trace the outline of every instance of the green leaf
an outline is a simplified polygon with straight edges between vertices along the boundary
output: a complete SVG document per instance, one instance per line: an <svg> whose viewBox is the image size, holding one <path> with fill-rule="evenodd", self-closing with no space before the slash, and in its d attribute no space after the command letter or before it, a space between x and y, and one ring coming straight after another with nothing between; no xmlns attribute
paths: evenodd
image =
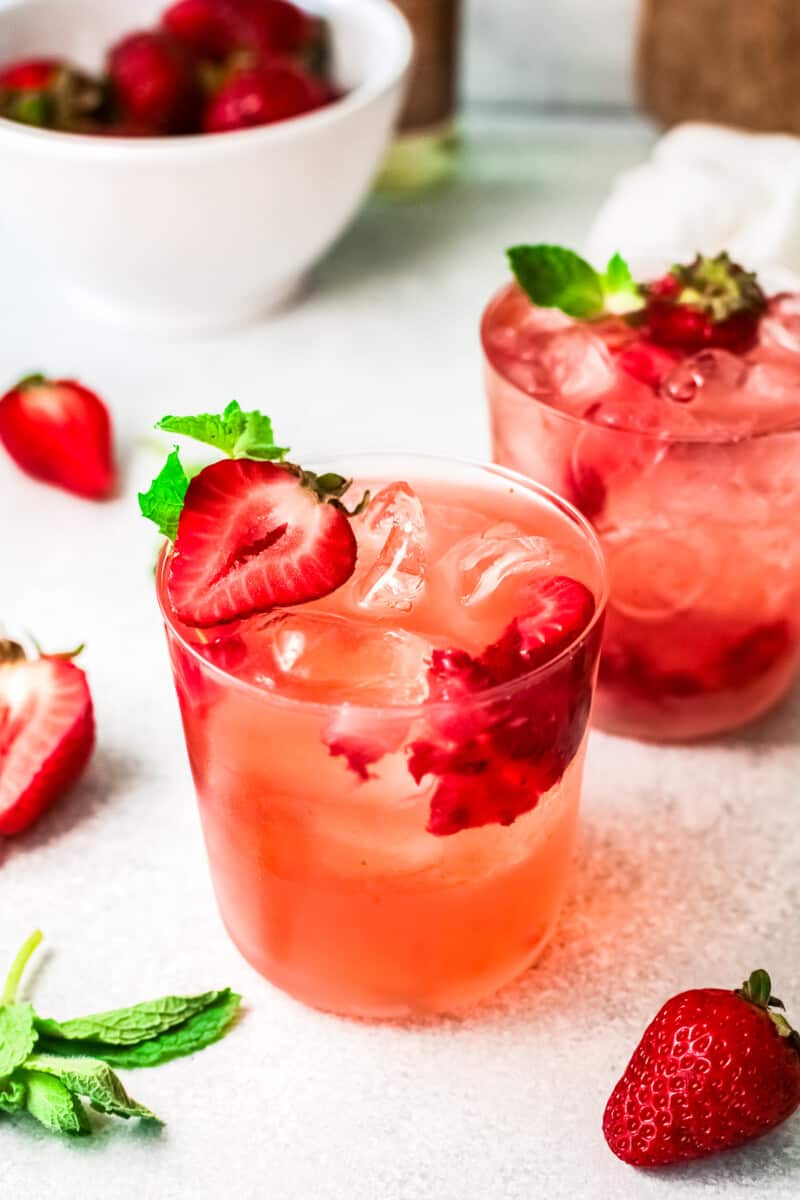
<svg viewBox="0 0 800 1200"><path fill-rule="evenodd" d="M0 1110L9 1113L15 1113L25 1108L27 1091L24 1081L24 1074L19 1072L5 1079L0 1079Z"/></svg>
<svg viewBox="0 0 800 1200"><path fill-rule="evenodd" d="M619 253L614 253L608 264L602 282L604 293L604 306L606 311L621 315L643 307L644 299L640 290L634 279L628 264Z"/></svg>
<svg viewBox="0 0 800 1200"><path fill-rule="evenodd" d="M604 292L602 279L590 264L571 250L553 245L540 244L536 245L520 245L510 248L507 253L513 273L522 288L534 303L542 307L555 307L576 318L587 318L599 315L604 309Z"/></svg>
<svg viewBox="0 0 800 1200"><path fill-rule="evenodd" d="M169 455L159 474L153 481L148 491L138 495L140 510L143 516L155 523L163 535L174 541L189 481L180 461L179 452L176 446Z"/></svg>
<svg viewBox="0 0 800 1200"><path fill-rule="evenodd" d="M47 1054L35 1054L28 1061L26 1069L56 1078L72 1093L86 1098L96 1110L127 1119L133 1117L156 1121L160 1120L151 1111L130 1097L114 1071L104 1061L85 1057L74 1057L68 1058Z"/></svg>
<svg viewBox="0 0 800 1200"><path fill-rule="evenodd" d="M57 1078L48 1074L27 1070L24 1074L26 1089L26 1107L28 1112L47 1129L53 1132L78 1135L91 1133L86 1113L79 1099Z"/></svg>
<svg viewBox="0 0 800 1200"><path fill-rule="evenodd" d="M172 1059L197 1052L218 1040L227 1032L239 1008L241 997L227 989L218 994L213 1002L180 1025L158 1036L131 1046L111 1046L106 1043L88 1041L76 1042L62 1040L42 1034L39 1045L41 1050L64 1055L76 1054L100 1058L113 1066L126 1069L154 1067Z"/></svg>
<svg viewBox="0 0 800 1200"><path fill-rule="evenodd" d="M39 1034L66 1040L97 1041L113 1046L128 1046L153 1038L178 1025L210 1006L224 993L214 991L190 997L167 996L157 1000L62 1022L49 1019L36 1018L36 1028Z"/></svg>
<svg viewBox="0 0 800 1200"><path fill-rule="evenodd" d="M0 1078L10 1075L16 1068L22 1065L31 1053L37 1040L37 1035L34 1023L35 1014L31 1004L19 1003L0 1006Z"/></svg>
<svg viewBox="0 0 800 1200"><path fill-rule="evenodd" d="M232 401L221 414L201 414L194 416L165 416L155 427L170 433L188 436L213 447L233 458L248 458L262 460L280 460L286 457L288 449L275 446L271 420L256 410L245 414L236 400Z"/></svg>

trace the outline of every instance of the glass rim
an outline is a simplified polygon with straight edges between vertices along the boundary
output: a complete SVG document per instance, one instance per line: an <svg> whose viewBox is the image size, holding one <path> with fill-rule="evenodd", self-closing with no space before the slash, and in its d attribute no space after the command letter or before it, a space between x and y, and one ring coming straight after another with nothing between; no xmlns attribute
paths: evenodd
<svg viewBox="0 0 800 1200"><path fill-rule="evenodd" d="M800 418L769 428L742 434L734 431L721 431L719 436L711 437L701 433L693 434L687 432L675 433L667 431L655 433L625 425L607 425L594 421L587 417L564 411L541 396L527 391L518 384L497 363L488 348L487 326L490 313L503 297L518 285L511 280L494 292L482 312L480 324L480 338L484 360L500 378L520 395L566 422L571 423L583 430L599 431L605 434L639 438L662 446L727 446L743 443L749 443L765 438L800 432ZM579 319L571 318L576 325L581 323ZM528 300L532 308L538 307Z"/></svg>
<svg viewBox="0 0 800 1200"><path fill-rule="evenodd" d="M469 704L479 706L512 696L530 686L532 682L549 677L578 649L585 645L603 620L609 599L610 585L607 563L598 535L591 524L576 507L546 486L506 467L477 460L403 451L377 451L303 456L311 465L310 469L326 466L334 466L342 460L353 461L405 458L443 466L473 469L516 483L557 510L575 526L591 549L599 572L599 591L595 599L595 610L589 623L580 634L552 659L507 682L494 685L469 697ZM156 597L166 629L201 668L222 681L251 693L262 701L303 711L329 715L343 709L380 716L383 721L413 719L424 713L445 712L464 704L464 700L425 700L399 705L380 703L365 704L347 700L323 701L285 695L238 676L206 658L179 629L166 603L166 569L171 551L171 543L165 539L159 552L156 568ZM303 605L286 607L285 612L300 611ZM233 630L236 620L229 623Z"/></svg>

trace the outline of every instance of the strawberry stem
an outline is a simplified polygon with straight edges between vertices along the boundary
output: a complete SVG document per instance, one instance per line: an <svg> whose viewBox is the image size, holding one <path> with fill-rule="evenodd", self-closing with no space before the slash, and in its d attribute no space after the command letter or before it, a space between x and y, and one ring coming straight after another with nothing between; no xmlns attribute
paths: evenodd
<svg viewBox="0 0 800 1200"><path fill-rule="evenodd" d="M25 969L30 958L43 939L43 935L40 930L36 930L29 936L20 949L9 971L0 1000L1 1005L11 1004L15 1002L20 982Z"/></svg>

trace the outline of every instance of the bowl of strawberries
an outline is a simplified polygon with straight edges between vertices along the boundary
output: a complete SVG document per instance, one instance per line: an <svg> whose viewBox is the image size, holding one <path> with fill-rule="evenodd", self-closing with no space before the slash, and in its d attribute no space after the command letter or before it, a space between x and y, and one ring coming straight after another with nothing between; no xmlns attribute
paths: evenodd
<svg viewBox="0 0 800 1200"><path fill-rule="evenodd" d="M399 111L413 46L408 26L388 0L323 0L311 10L287 0L47 0L20 0L0 10L0 226L26 257L94 314L134 328L184 332L211 331L249 322L288 299L354 216L380 165Z"/></svg>

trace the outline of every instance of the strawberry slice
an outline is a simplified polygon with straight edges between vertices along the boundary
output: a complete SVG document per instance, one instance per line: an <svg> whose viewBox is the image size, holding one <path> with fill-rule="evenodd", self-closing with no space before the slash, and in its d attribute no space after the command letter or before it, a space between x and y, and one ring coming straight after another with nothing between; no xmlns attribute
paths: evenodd
<svg viewBox="0 0 800 1200"><path fill-rule="evenodd" d="M72 380L49 380L41 375L33 375L23 380L0 399L0 438L11 456L24 471L36 478L91 499L107 498L115 486L115 471L112 453L110 418L107 409L97 395Z"/></svg>
<svg viewBox="0 0 800 1200"><path fill-rule="evenodd" d="M480 661L498 683L511 680L553 659L582 633L591 620L596 607L592 594L584 584L568 576L556 576L533 584L526 594L526 615L513 620L498 641L486 649L481 656Z"/></svg>
<svg viewBox="0 0 800 1200"><path fill-rule="evenodd" d="M94 722L92 701L85 674L66 656L45 656L29 661L20 645L0 640L0 835L8 836L23 831L57 801L82 773L89 759L94 743Z"/></svg>
<svg viewBox="0 0 800 1200"><path fill-rule="evenodd" d="M325 596L340 587L354 572L358 545L347 515L339 501L349 482L336 475L315 476L294 466L244 459L219 461L204 469L190 483L180 518L167 587L170 602L181 622L198 627L206 627L276 607L295 605Z"/></svg>

